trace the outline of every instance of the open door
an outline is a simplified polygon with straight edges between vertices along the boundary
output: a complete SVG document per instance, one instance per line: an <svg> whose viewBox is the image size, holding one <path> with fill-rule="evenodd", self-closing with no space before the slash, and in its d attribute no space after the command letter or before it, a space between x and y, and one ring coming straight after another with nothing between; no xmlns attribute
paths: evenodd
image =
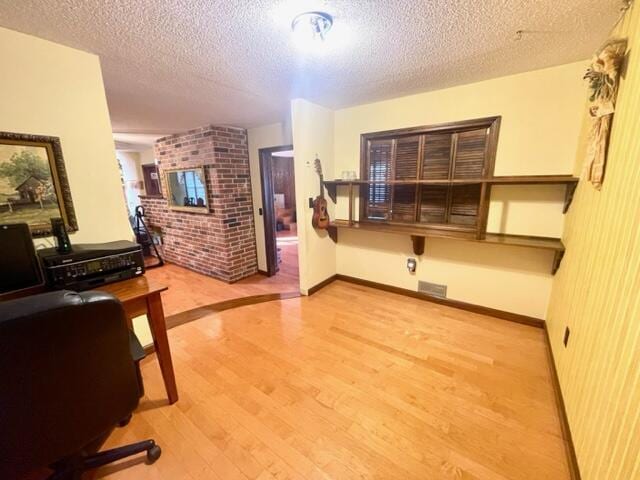
<svg viewBox="0 0 640 480"><path fill-rule="evenodd" d="M295 174L293 168L292 146L288 145L259 149L263 212L267 268L267 276L277 275L284 260L295 261L295 268L287 268L288 272L297 274L297 238L295 218L296 211L295 204Z"/></svg>

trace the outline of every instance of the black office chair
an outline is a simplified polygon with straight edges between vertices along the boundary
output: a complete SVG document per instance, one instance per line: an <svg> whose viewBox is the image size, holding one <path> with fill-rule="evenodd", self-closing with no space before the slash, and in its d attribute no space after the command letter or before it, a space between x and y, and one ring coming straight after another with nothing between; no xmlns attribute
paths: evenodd
<svg viewBox="0 0 640 480"><path fill-rule="evenodd" d="M103 292L82 292L58 291L0 303L0 479L14 479L35 468L48 467L55 471L48 480L79 479L83 471L101 466L128 456L147 451L147 462L153 463L162 452L152 439L94 454L85 455L83 451L88 445L98 442L117 424L126 424L137 406L141 392L136 362L144 353L139 343L128 329L122 305L115 297Z"/></svg>

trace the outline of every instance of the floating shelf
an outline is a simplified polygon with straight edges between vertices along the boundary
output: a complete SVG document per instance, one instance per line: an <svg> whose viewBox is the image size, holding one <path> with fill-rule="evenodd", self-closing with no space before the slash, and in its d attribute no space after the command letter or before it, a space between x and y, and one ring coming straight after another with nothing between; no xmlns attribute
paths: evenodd
<svg viewBox="0 0 640 480"><path fill-rule="evenodd" d="M527 176L503 176L484 178L452 179L436 180L391 180L383 181L361 180L341 180L325 181L324 184L330 197L335 204L336 196L337 186L350 186L348 187L377 184L394 185L458 185L477 184L500 185L530 185L555 184L566 185L565 201L563 213L567 212L572 200L579 178L571 175L531 175Z"/></svg>
<svg viewBox="0 0 640 480"><path fill-rule="evenodd" d="M484 238L478 239L475 232L449 232L442 230L434 230L408 225L401 225L372 222L350 222L346 220L337 220L332 222L329 227L329 235L336 243L338 239L338 229L342 228L366 231L372 231L410 236L412 240L414 253L420 256L424 251L425 238L443 238L466 241L470 241L488 244L499 244L520 247L541 249L555 252L552 270L553 275L557 271L565 251L565 247L560 239L556 238L490 233L485 234Z"/></svg>
<svg viewBox="0 0 640 480"><path fill-rule="evenodd" d="M564 255L565 248L560 239L556 238L503 234L487 233L480 234L476 228L465 229L458 226L439 225L436 229L414 224L397 224L385 222L367 221L358 222L353 220L354 187L379 184L388 185L457 185L484 184L483 188L489 188L493 185L533 185L556 184L566 186L563 214L567 212L572 200L579 178L569 175L529 175L527 176L504 176L480 178L453 179L403 180L374 181L368 180L336 180L323 182L330 198L336 203L338 186L346 186L349 190L349 220L336 220L330 224L329 233L334 242L338 242L338 229L342 228L389 233L409 236L412 240L414 254L419 255L424 253L425 238L443 238L491 244L497 244L554 251L552 273L555 274Z"/></svg>

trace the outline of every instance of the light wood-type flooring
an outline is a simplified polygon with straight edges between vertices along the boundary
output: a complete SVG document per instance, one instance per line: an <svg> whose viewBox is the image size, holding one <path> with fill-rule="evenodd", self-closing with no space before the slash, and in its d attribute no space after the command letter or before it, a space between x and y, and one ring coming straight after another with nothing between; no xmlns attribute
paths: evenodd
<svg viewBox="0 0 640 480"><path fill-rule="evenodd" d="M297 243L289 242L281 244L283 261L278 273L270 278L260 274L256 274L232 284L210 277L196 273L174 264L166 264L161 267L147 270L145 276L168 286L168 290L162 294L164 312L167 317L198 307L250 296L278 293L299 293Z"/></svg>
<svg viewBox="0 0 640 480"><path fill-rule="evenodd" d="M153 437L164 451L156 464L148 466L139 458L99 469L96 478L154 480L392 479L563 480L569 477L543 330L351 284L338 280L311 296L247 306L212 314L169 330L180 401L168 406L155 356L145 359L142 368L147 392L128 427L114 429L104 448Z"/></svg>

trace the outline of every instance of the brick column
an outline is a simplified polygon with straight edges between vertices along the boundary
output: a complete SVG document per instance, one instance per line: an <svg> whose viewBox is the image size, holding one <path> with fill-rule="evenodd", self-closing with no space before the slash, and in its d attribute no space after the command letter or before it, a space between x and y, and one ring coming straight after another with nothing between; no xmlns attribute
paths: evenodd
<svg viewBox="0 0 640 480"><path fill-rule="evenodd" d="M257 272L257 263L246 129L208 126L161 138L154 144L164 198L141 197L141 201L145 208L148 223L163 230L164 244L165 260L205 274L230 282L236 281ZM207 214L176 211L168 209L165 175L167 169L204 167L209 209Z"/></svg>

